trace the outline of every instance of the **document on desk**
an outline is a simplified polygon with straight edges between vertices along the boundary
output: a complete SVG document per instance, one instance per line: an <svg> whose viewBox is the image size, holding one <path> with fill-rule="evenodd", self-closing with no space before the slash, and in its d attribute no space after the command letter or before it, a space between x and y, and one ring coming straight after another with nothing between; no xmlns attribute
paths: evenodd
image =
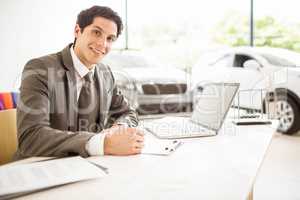
<svg viewBox="0 0 300 200"><path fill-rule="evenodd" d="M182 142L178 140L162 139L160 139L156 137L148 131L146 130L143 132L145 133L144 146L143 151L142 149L142 154L162 155L168 155L172 153L181 145L182 145Z"/></svg>
<svg viewBox="0 0 300 200"><path fill-rule="evenodd" d="M78 156L79 157L73 157L40 161L31 163L27 163L16 165L5 165L0 167L0 199L6 199L19 196L52 187L81 181L86 180L104 177L106 174L104 170L84 159Z"/></svg>

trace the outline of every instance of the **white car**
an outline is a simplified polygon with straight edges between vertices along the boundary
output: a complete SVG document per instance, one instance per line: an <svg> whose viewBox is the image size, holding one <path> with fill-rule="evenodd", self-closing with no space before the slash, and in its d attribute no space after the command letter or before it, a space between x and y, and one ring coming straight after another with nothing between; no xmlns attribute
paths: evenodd
<svg viewBox="0 0 300 200"><path fill-rule="evenodd" d="M172 67L164 65L155 61L148 56L146 56L139 52L133 51L119 51L117 52L112 52L104 58L103 63L109 65L113 73L116 80L116 83L122 92L133 106L135 107L140 114L153 114L173 112L187 111L191 110L192 103L191 92L188 88L187 80L188 74L182 70Z"/></svg>
<svg viewBox="0 0 300 200"><path fill-rule="evenodd" d="M286 49L262 47L236 47L210 53L202 57L198 63L192 68L192 84L194 88L206 82L236 82L240 83L239 102L240 107L248 109L261 109L266 110L266 105L274 105L275 115L279 120L278 131L288 134L292 134L296 132L300 129L300 54ZM268 104L264 102L273 102Z"/></svg>

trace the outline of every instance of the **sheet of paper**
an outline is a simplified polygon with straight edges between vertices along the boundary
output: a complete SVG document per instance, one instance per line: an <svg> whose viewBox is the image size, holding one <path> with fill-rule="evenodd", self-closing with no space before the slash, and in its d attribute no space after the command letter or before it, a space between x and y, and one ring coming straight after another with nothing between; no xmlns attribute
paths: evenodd
<svg viewBox="0 0 300 200"><path fill-rule="evenodd" d="M145 145L142 151L142 154L146 154L163 155L168 155L176 150L182 143L181 141L177 140L173 140L159 139L146 130L144 129L145 137L144 141L144 145Z"/></svg>
<svg viewBox="0 0 300 200"><path fill-rule="evenodd" d="M100 178L107 174L100 168L91 163L84 159L78 156L79 157L73 157L44 161L14 165L0 166L0 199L5 198L9 195L15 195L39 190L51 187L80 181L89 179Z"/></svg>

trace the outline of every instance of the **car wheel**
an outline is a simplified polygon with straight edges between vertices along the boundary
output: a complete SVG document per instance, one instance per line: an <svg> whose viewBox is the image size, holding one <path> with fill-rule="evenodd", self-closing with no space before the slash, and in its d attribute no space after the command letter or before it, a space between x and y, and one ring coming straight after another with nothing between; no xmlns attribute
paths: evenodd
<svg viewBox="0 0 300 200"><path fill-rule="evenodd" d="M276 102L275 100L275 115L276 117L279 121L278 131L290 135L296 133L300 128L300 123L296 123L300 121L300 114L298 105L297 105L293 99L286 95L282 95L278 94Z"/></svg>

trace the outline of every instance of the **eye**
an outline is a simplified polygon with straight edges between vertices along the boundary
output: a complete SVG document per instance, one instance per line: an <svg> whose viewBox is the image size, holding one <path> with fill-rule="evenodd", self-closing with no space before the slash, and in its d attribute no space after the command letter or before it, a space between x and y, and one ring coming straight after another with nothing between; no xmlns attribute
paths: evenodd
<svg viewBox="0 0 300 200"><path fill-rule="evenodd" d="M112 42L113 42L117 39L114 37L109 37L108 36L107 41Z"/></svg>
<svg viewBox="0 0 300 200"><path fill-rule="evenodd" d="M93 31L96 36L101 36L101 32L99 30L95 30Z"/></svg>

